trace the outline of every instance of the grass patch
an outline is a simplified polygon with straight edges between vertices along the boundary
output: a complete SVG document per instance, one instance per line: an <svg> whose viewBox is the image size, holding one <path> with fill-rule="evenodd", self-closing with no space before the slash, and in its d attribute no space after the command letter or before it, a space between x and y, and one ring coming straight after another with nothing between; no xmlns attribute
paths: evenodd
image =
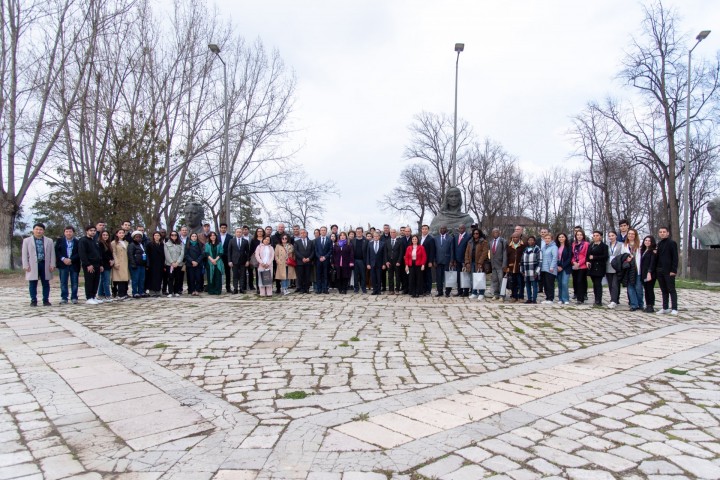
<svg viewBox="0 0 720 480"><path fill-rule="evenodd" d="M369 414L367 413L361 413L355 417L352 418L353 421L368 421L369 419Z"/></svg>
<svg viewBox="0 0 720 480"><path fill-rule="evenodd" d="M219 357L211 355L206 355L201 357L203 359L210 360L214 360L219 358Z"/></svg>
<svg viewBox="0 0 720 480"><path fill-rule="evenodd" d="M554 330L558 332L562 332L566 329L559 327L552 327L553 329Z"/></svg>
<svg viewBox="0 0 720 480"><path fill-rule="evenodd" d="M525 332L522 328L518 327L514 327L513 331L516 333L521 334L525 334Z"/></svg>
<svg viewBox="0 0 720 480"><path fill-rule="evenodd" d="M689 279L682 279L676 277L676 287L683 289L691 289L713 291L720 291L720 286L714 285L707 285L701 281Z"/></svg>
<svg viewBox="0 0 720 480"><path fill-rule="evenodd" d="M306 398L308 395L306 392L302 391L291 391L293 392L288 392L283 395L284 400L285 399L291 399L295 400L302 399Z"/></svg>
<svg viewBox="0 0 720 480"><path fill-rule="evenodd" d="M552 328L553 326L553 324L549 322L540 322L542 323L538 323L534 324L535 327L542 328Z"/></svg>
<svg viewBox="0 0 720 480"><path fill-rule="evenodd" d="M348 347L350 346L347 341L340 343L339 346L342 347Z"/></svg>
<svg viewBox="0 0 720 480"><path fill-rule="evenodd" d="M671 369L668 369L664 372L669 373L675 375L685 375L689 372L686 370L681 370L673 368L669 368Z"/></svg>
<svg viewBox="0 0 720 480"><path fill-rule="evenodd" d="M168 348L168 344L164 343L157 343L151 348L156 348L163 349Z"/></svg>
<svg viewBox="0 0 720 480"><path fill-rule="evenodd" d="M360 340L359 338L360 337L354 336L350 338L351 343L352 342L356 342Z"/></svg>

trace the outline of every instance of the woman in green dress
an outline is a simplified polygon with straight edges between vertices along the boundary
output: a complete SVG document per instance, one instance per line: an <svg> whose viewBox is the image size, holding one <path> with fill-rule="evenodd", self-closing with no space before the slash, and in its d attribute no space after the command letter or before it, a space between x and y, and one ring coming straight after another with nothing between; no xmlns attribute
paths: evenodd
<svg viewBox="0 0 720 480"><path fill-rule="evenodd" d="M208 237L208 241L205 246L205 252L207 260L206 270L207 272L208 288L207 293L211 295L220 295L222 291L222 276L224 273L224 265L221 256L223 252L222 244L220 243L219 238L215 232L211 232Z"/></svg>

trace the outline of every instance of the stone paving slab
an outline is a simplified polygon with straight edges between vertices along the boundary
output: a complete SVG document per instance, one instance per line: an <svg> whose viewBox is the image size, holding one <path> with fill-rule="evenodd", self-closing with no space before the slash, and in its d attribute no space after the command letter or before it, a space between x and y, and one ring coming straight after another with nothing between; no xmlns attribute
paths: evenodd
<svg viewBox="0 0 720 480"><path fill-rule="evenodd" d="M717 293L681 291L683 309L679 317L585 307L534 306L473 302L466 299L348 296L293 296L263 300L249 295L131 301L98 306L28 307L24 291L0 288L0 299L8 307L0 316L0 478L115 478L124 479L299 478L333 479L512 478L657 478L668 476L715 479L720 468L720 341L720 297Z"/></svg>

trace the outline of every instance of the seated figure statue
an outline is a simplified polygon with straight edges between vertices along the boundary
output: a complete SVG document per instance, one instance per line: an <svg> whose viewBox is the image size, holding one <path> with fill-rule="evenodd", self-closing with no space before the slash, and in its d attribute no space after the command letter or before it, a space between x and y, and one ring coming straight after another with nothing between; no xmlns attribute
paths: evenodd
<svg viewBox="0 0 720 480"><path fill-rule="evenodd" d="M438 233L441 226L446 226L450 232L456 232L459 225L465 225L467 231L470 231L471 226L475 223L473 218L467 213L461 211L462 201L462 194L459 188L455 187L450 187L447 191L439 213L433 219L430 225L430 233L434 235Z"/></svg>
<svg viewBox="0 0 720 480"><path fill-rule="evenodd" d="M720 247L720 197L716 197L709 202L707 206L707 210L710 216L710 222L702 227L698 228L691 234L700 241L702 248Z"/></svg>

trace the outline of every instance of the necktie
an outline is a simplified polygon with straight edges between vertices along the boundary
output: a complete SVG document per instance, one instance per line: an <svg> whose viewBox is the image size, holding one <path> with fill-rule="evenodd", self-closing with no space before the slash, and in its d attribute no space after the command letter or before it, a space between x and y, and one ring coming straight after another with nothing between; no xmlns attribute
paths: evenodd
<svg viewBox="0 0 720 480"><path fill-rule="evenodd" d="M238 248L241 248L241 239L237 239L237 244Z"/></svg>
<svg viewBox="0 0 720 480"><path fill-rule="evenodd" d="M321 246L324 247L324 245L325 237L322 237L321 242Z"/></svg>
<svg viewBox="0 0 720 480"><path fill-rule="evenodd" d="M497 240L496 238L493 243L493 248L492 250L494 254L496 252Z"/></svg>
<svg viewBox="0 0 720 480"><path fill-rule="evenodd" d="M442 235L441 238L441 243L440 241L441 246L443 245L444 241L444 235Z"/></svg>
<svg viewBox="0 0 720 480"><path fill-rule="evenodd" d="M395 239L392 239L391 242L391 247L395 247L394 246Z"/></svg>
<svg viewBox="0 0 720 480"><path fill-rule="evenodd" d="M376 254L378 251L378 243L376 240L374 248Z"/></svg>
<svg viewBox="0 0 720 480"><path fill-rule="evenodd" d="M303 247L306 248L307 244L306 246L306 241L307 240L303 239Z"/></svg>

